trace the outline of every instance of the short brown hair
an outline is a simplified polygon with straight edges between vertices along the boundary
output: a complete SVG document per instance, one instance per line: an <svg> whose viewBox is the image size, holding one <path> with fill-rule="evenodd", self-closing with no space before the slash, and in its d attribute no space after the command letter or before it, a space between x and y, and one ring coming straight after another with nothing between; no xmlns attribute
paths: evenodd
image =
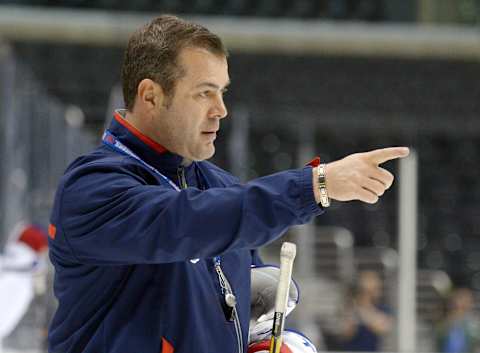
<svg viewBox="0 0 480 353"><path fill-rule="evenodd" d="M184 73L177 61L178 56L181 50L186 47L203 48L217 55L227 57L228 53L220 38L201 25L186 21L171 15L161 15L139 29L130 37L124 56L124 60L122 68L122 86L125 105L128 110L132 111L137 93L138 84L144 79L148 78L159 84L168 98L174 94L175 83Z"/></svg>

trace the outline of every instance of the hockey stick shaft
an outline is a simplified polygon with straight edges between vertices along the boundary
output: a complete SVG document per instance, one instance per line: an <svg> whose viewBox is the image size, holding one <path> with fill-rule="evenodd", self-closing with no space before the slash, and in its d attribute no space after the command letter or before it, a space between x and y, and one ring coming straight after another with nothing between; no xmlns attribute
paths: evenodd
<svg viewBox="0 0 480 353"><path fill-rule="evenodd" d="M283 242L280 254L280 277L277 289L275 307L275 312L269 353L279 353L282 345L282 337L284 326L288 302L289 292L292 274L293 264L296 254L296 245L288 242Z"/></svg>

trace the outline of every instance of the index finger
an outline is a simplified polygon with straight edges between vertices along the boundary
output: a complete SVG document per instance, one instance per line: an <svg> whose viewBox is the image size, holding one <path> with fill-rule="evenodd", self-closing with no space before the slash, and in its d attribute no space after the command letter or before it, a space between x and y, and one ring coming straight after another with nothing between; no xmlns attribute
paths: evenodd
<svg viewBox="0 0 480 353"><path fill-rule="evenodd" d="M403 158L409 155L409 147L388 147L390 148L385 148L374 150L364 153L365 156L372 162L378 165L387 162L387 161L399 158Z"/></svg>

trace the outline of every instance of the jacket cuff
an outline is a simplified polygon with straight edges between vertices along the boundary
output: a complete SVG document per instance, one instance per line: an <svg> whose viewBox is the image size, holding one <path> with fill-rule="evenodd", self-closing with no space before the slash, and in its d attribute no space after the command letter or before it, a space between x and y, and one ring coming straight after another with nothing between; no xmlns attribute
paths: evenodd
<svg viewBox="0 0 480 353"><path fill-rule="evenodd" d="M301 179L300 184L301 188L300 195L300 204L302 215L302 217L314 216L322 214L325 210L321 205L317 204L315 198L313 188L312 166L305 166L301 171Z"/></svg>

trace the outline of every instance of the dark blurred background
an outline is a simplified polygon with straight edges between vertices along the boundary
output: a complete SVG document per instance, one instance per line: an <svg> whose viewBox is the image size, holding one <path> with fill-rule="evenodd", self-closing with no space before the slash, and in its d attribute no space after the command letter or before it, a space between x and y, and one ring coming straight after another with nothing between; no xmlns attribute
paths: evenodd
<svg viewBox="0 0 480 353"><path fill-rule="evenodd" d="M123 47L131 31L160 13L172 13L195 19L222 35L230 49L229 67L232 84L225 100L231 116L223 121L214 162L245 180L305 164L318 154L325 163L356 152L395 145L407 145L414 149L418 157L417 309L419 324L419 346L425 351L435 351L435 321L442 317L446 298L453 287L469 287L477 298L480 291L480 66L480 0L257 0L153 0L122 1L117 0L17 1L0 0L0 99L2 144L0 148L0 199L3 211L0 217L5 245L13 226L24 219L46 227L56 183L68 162L96 145L114 108L123 107L119 86ZM320 333L316 339L327 349L335 349L335 310L342 304L337 291L350 285L360 269L374 269L382 275L385 301L395 308L398 261L398 190L397 185L374 206L358 202L336 203L310 228L319 240L311 241L309 263L296 269L300 278L318 278L321 287L306 290L319 298L310 321ZM11 351L42 351L45 326L55 304L48 286L36 295L37 305L5 342ZM279 241L262 250L266 259L277 262ZM39 338L26 344L23 337L34 327ZM302 230L287 233L287 239L302 241ZM385 347L395 349L393 332L385 341ZM398 165L392 161L385 167L398 174ZM42 280L52 280L48 270Z"/></svg>

